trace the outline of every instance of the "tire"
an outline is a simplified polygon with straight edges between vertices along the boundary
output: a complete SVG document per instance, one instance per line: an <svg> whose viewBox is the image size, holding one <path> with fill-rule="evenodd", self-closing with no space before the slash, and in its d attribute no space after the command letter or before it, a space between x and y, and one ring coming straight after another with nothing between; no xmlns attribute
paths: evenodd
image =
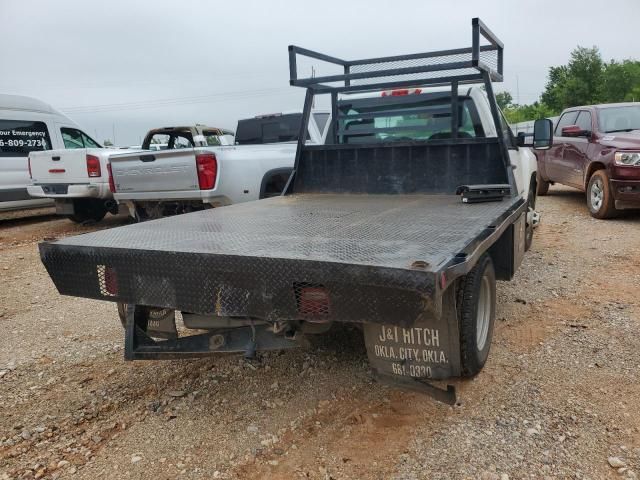
<svg viewBox="0 0 640 480"><path fill-rule="evenodd" d="M531 185L528 196L525 233L525 251L529 251L533 243L534 227L533 223L530 219L530 212L535 211L536 201L536 190Z"/></svg>
<svg viewBox="0 0 640 480"><path fill-rule="evenodd" d="M139 312L141 325L144 325L144 329L150 336L158 338L170 339L177 338L177 333L175 325L175 311L168 309L146 307ZM158 326L149 325L149 321L153 320L154 314L160 316L174 315L172 321L173 325L172 329L158 329ZM117 308L118 314L122 327L126 329L127 313L128 304L120 302L117 302Z"/></svg>
<svg viewBox="0 0 640 480"><path fill-rule="evenodd" d="M95 199L74 200L74 214L68 216L69 219L74 222L80 224L88 222L98 222L102 220L107 213L107 209L102 201Z"/></svg>
<svg viewBox="0 0 640 480"><path fill-rule="evenodd" d="M467 377L476 375L483 367L488 357L494 328L496 295L496 280L494 267L491 258L488 254L484 254L480 259L477 264L466 276L462 278L458 287L458 299L457 303L459 315L460 329L460 342L462 375Z"/></svg>
<svg viewBox="0 0 640 480"><path fill-rule="evenodd" d="M616 213L615 205L608 176L605 170L597 170L590 177L586 192L586 197L587 205L592 216L599 219L606 219L614 217Z"/></svg>
<svg viewBox="0 0 640 480"><path fill-rule="evenodd" d="M543 180L539 172L537 173L536 182L536 195L539 196L543 196L547 195L549 190L550 184L550 182Z"/></svg>

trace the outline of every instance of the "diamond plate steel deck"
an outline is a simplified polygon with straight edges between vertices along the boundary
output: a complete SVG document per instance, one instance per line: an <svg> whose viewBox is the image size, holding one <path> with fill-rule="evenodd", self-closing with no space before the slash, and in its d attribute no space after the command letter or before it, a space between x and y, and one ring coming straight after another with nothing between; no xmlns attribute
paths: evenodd
<svg viewBox="0 0 640 480"><path fill-rule="evenodd" d="M56 245L130 249L203 254L218 254L348 263L395 268L408 268L413 261L422 260L437 268L457 253L463 251L467 243L503 215L512 200L471 205L463 204L457 195L348 195L348 202L344 195L321 194L288 196L240 204L81 235L57 241Z"/></svg>

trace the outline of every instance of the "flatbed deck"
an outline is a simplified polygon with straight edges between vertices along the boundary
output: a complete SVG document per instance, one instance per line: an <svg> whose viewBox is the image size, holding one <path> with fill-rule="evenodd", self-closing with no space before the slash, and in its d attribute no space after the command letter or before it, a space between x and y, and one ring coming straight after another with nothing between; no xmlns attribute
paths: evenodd
<svg viewBox="0 0 640 480"><path fill-rule="evenodd" d="M233 255L354 264L393 268L408 269L413 261L425 261L432 270L437 269L459 253L488 227L501 222L516 200L507 198L500 202L465 204L456 195L355 195L301 194L240 204L81 235L57 241L48 247L87 247L97 249L147 250L208 255Z"/></svg>

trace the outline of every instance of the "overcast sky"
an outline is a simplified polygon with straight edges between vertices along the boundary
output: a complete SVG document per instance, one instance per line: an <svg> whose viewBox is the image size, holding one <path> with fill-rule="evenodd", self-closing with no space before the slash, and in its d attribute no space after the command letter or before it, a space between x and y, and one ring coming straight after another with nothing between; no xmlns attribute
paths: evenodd
<svg viewBox="0 0 640 480"><path fill-rule="evenodd" d="M599 46L605 59L639 58L640 0L584 0L577 2L550 0L363 1L358 0L288 1L237 1L157 0L146 2L107 0L99 3L85 0L0 0L0 93L12 93L38 97L66 113L99 141L115 138L118 145L137 145L148 129L161 126L201 123L231 128L243 117L302 108L303 91L288 85L287 45L294 44L346 59L399 54L471 46L471 17L479 16L505 44L505 82L496 86L496 91L510 90L515 100L525 104L536 100L544 87L548 67L566 63L571 50L577 45Z"/></svg>

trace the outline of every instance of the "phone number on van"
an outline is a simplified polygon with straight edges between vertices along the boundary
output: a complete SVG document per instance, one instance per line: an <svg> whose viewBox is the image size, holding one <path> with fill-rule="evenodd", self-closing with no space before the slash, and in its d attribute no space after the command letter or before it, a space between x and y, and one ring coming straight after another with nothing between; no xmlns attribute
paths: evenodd
<svg viewBox="0 0 640 480"><path fill-rule="evenodd" d="M6 147L4 146L13 147L45 147L45 141L41 139L35 140L9 140L5 141L0 139L0 147Z"/></svg>

